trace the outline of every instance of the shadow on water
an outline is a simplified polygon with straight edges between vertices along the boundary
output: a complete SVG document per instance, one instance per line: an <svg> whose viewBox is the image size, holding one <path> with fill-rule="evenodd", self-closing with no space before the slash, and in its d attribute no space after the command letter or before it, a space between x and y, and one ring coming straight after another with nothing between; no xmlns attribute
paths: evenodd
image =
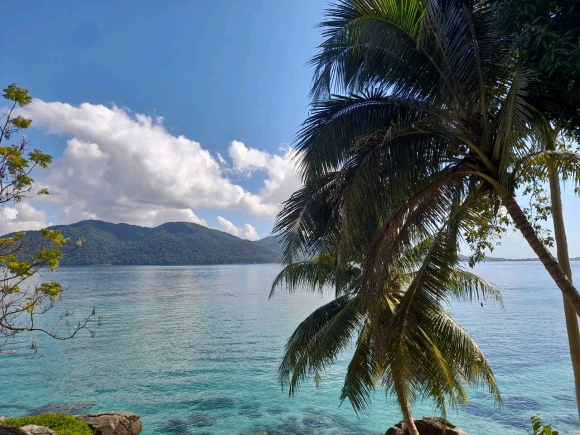
<svg viewBox="0 0 580 435"><path fill-rule="evenodd" d="M504 399L504 404L505 408L509 410L520 411L537 411L541 409L542 405L537 401L533 399L524 397L516 396L511 396Z"/></svg>
<svg viewBox="0 0 580 435"><path fill-rule="evenodd" d="M238 412L239 415L245 416L251 418L260 418L264 415L263 414L260 410L260 403L256 402L252 402L252 403L245 404L241 406Z"/></svg>
<svg viewBox="0 0 580 435"><path fill-rule="evenodd" d="M336 434L347 435L377 435L373 432L371 432L358 425L350 423L344 426L337 426L334 430L328 427L327 420L331 420L323 415L315 415L311 414L304 417L301 422L295 417L287 418L277 424L259 424L255 425L248 431L241 432L240 435L332 435Z"/></svg>
<svg viewBox="0 0 580 435"><path fill-rule="evenodd" d="M508 408L507 404L504 409L500 409L486 406L474 403L469 403L471 404L462 407L463 410L469 414L479 417L507 426L515 428L528 430L530 426L529 419L510 411L517 408Z"/></svg>
<svg viewBox="0 0 580 435"><path fill-rule="evenodd" d="M284 413L288 413L290 410L289 408L279 407L271 407L266 410L267 413L273 415L279 415Z"/></svg>
<svg viewBox="0 0 580 435"><path fill-rule="evenodd" d="M159 427L158 432L166 433L176 435L182 435L189 434L189 426L187 420L177 419L172 419L167 421Z"/></svg>
<svg viewBox="0 0 580 435"><path fill-rule="evenodd" d="M189 417L188 420L191 425L195 427L202 427L211 426L215 424L217 420L217 418L207 413L203 412L196 412Z"/></svg>
<svg viewBox="0 0 580 435"><path fill-rule="evenodd" d="M187 435L192 433L192 429L212 426L217 422L217 418L206 412L196 412L189 416L187 420L183 419L172 419L168 420L158 428L157 432L175 435ZM197 435L200 435L200 432L193 432Z"/></svg>
<svg viewBox="0 0 580 435"><path fill-rule="evenodd" d="M571 403L575 404L576 402L576 398L572 395L567 395L561 394L559 395L553 395L552 397L557 400L559 401Z"/></svg>
<svg viewBox="0 0 580 435"><path fill-rule="evenodd" d="M0 410L21 410L25 411L25 414L30 415L28 413L30 409L28 406L11 403L0 403Z"/></svg>
<svg viewBox="0 0 580 435"><path fill-rule="evenodd" d="M87 413L95 406L95 402L81 401L74 401L70 402L57 402L49 403L39 407L32 409L27 412L27 415L36 416L45 413L62 413L66 414L77 415Z"/></svg>
<svg viewBox="0 0 580 435"><path fill-rule="evenodd" d="M220 397L207 397L189 400L183 403L190 406L196 410L203 411L209 411L217 409L223 409L232 408L235 406L235 402L232 398L225 396Z"/></svg>

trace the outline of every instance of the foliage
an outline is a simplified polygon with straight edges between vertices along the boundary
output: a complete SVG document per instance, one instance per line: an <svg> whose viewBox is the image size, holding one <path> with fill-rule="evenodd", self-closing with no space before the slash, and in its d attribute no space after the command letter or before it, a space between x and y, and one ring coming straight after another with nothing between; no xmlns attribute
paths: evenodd
<svg viewBox="0 0 580 435"><path fill-rule="evenodd" d="M443 413L450 407L467 401L465 386L478 386L487 384L490 392L499 403L501 399L492 372L483 354L471 337L445 311L443 306L452 300L470 300L489 297L502 301L499 292L491 284L461 268L455 250L451 249L445 234L441 233L438 238L424 241L403 254L397 270L393 270L378 301L379 309L372 311L365 306L362 284L362 270L356 262L341 260L329 253L307 261L287 264L272 284L271 297L278 287L285 287L290 292L298 290L315 291L333 290L335 299L319 308L301 322L287 342L284 356L279 368L279 378L282 386L288 385L291 396L305 378L313 377L319 382L323 373L336 359L341 352L353 349L353 354L346 373L341 399L348 399L357 412L365 409L370 405L372 393L379 386L394 394L403 394L398 400L413 401L431 398Z"/></svg>
<svg viewBox="0 0 580 435"><path fill-rule="evenodd" d="M446 228L456 235L456 243L467 242L473 249L473 262L480 259L511 218L575 309L580 314L580 296L548 250L529 218L532 211L543 218L547 209L540 203L527 214L515 200L516 192L532 177L544 176L553 171L576 182L580 181L580 156L566 151L537 149L546 125L526 98L533 74L511 60L512 40L501 33L496 24L496 11L488 4L461 1L399 2L344 0L330 7L322 25L325 39L312 62L315 68L312 109L297 137L299 168L305 186L291 197L278 217L275 231L280 234L286 248L284 260L288 262L300 251L316 256L328 246L336 246L340 257L363 239L369 249L364 258L364 285L368 290L368 307L375 306L373 289L380 288L389 275L391 264L406 249Z"/></svg>
<svg viewBox="0 0 580 435"><path fill-rule="evenodd" d="M307 374L315 375L334 359L338 350L358 332L362 351L351 363L361 366L354 391L370 392L377 378L368 374L388 372L398 396L406 423L413 422L400 397L433 397L441 407L441 396L460 401L455 390L441 381L425 387L434 368L423 365L438 360L435 350L431 359L422 351L438 349L436 336L421 333L442 323L431 315L449 290L449 275L460 244L465 241L473 250L472 263L480 260L512 220L579 315L580 295L546 247L550 238L537 236L538 222L549 213L542 190L533 185L528 193L535 199L526 212L515 199L516 193L531 181L554 173L578 183L580 179L580 155L563 150L539 148L548 126L532 99L537 74L512 57L516 35L500 30L493 3L458 0L407 1L341 0L331 4L321 25L324 39L312 61L314 69L311 110L296 139L298 163L304 186L292 195L277 219L275 230L285 244L284 261L291 276L284 282L300 283L292 268L297 254L316 256L334 255L339 270L352 263L361 266L360 287L354 294L343 294L302 323L288 343L282 373L293 387ZM432 242L431 258L412 264L406 254L420 248ZM398 295L392 280L408 275L421 277L420 284L400 285ZM310 267L307 276L315 289L324 276ZM451 335L446 342L451 346L468 341ZM355 407L366 404L365 393L359 401L350 399ZM448 348L448 357L462 354Z"/></svg>
<svg viewBox="0 0 580 435"><path fill-rule="evenodd" d="M6 345L9 339L24 331L31 332L31 348L37 350L33 333L38 331L59 339L69 338L87 326L90 316L75 324L69 312L64 313L58 322L64 325L65 331L55 329L47 330L35 321L37 315L45 313L58 301L62 293L62 286L53 280L32 285L27 284L43 267L51 271L57 268L62 257L71 250L69 240L58 231L47 229L39 230L37 239L27 238L24 233L16 233L0 238L0 335L5 341L0 346ZM36 149L30 150L29 142L23 134L20 144L7 145L5 142L18 135L21 130L31 127L32 121L14 113L17 106L25 106L32 101L27 90L13 84L4 89L4 96L10 103L4 114L4 123L0 127L0 209L10 202L18 202L32 195L48 195L47 189L40 189L33 193L34 181L31 177L31 172L37 167L47 169L52 160L51 156Z"/></svg>
<svg viewBox="0 0 580 435"><path fill-rule="evenodd" d="M552 425L542 425L540 417L536 416L533 416L529 419L531 419L532 425L534 431L534 435L558 435L559 433L558 431L554 431L551 426Z"/></svg>
<svg viewBox="0 0 580 435"><path fill-rule="evenodd" d="M4 423L9 426L21 427L28 425L37 425L47 427L52 430L58 435L94 435L95 432L89 427L87 423L81 421L72 416L61 414L42 414L37 416L25 416L17 418L7 418Z"/></svg>
<svg viewBox="0 0 580 435"><path fill-rule="evenodd" d="M541 108L542 112L554 123L580 135L580 25L580 4L575 0L494 0L503 29L515 36L513 46L517 58L521 65L536 74L528 99L534 105Z"/></svg>

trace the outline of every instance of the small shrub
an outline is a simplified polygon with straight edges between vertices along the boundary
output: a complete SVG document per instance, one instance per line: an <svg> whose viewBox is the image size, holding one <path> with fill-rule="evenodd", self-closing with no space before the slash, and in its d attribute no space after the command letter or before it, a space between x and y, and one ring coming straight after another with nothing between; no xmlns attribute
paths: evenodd
<svg viewBox="0 0 580 435"><path fill-rule="evenodd" d="M7 418L4 423L5 425L20 427L33 424L50 428L58 435L94 435L94 431L85 423L71 416L63 414L42 414L37 416L26 416L15 418Z"/></svg>
<svg viewBox="0 0 580 435"><path fill-rule="evenodd" d="M531 418L533 430L534 430L534 435L558 435L558 431L553 430L551 426L552 425L545 425L547 426L542 425L541 420L538 416L532 416Z"/></svg>

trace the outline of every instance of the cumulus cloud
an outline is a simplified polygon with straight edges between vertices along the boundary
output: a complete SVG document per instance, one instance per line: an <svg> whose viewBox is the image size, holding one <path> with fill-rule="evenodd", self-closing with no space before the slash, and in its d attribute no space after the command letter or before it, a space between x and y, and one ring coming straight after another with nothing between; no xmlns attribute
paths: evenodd
<svg viewBox="0 0 580 435"><path fill-rule="evenodd" d="M245 173L250 175L257 171L261 170L266 171L268 176L264 181L264 186L258 195L264 203L272 204L279 210L280 204L289 198L291 194L300 188L300 181L296 172L292 149L288 147L282 149L283 153L282 155L271 154L267 152L251 148L246 147L244 143L237 141L232 141L228 150L234 166L234 170L241 173Z"/></svg>
<svg viewBox="0 0 580 435"><path fill-rule="evenodd" d="M34 120L34 125L48 133L67 137L66 148L62 157L53 164L49 176L41 180L49 189L52 194L42 199L59 207L62 211L60 219L70 222L86 219L98 219L152 226L168 221L177 220L207 224L193 212L200 208L243 212L252 216L273 217L281 209L281 204L299 185L291 160L291 149L284 150L281 156L246 147L242 142L231 142L229 153L233 163L233 172L251 174L257 171L265 171L266 178L262 189L256 193L249 192L229 179L223 168L227 163L220 154L216 158L198 143L183 136L174 136L165 129L161 118L132 113L124 109L84 103L77 107L64 103L35 100L26 109L26 115ZM245 227L238 230L249 238L254 236L251 230Z"/></svg>
<svg viewBox="0 0 580 435"><path fill-rule="evenodd" d="M38 210L28 203L24 202L15 204L13 207L5 207L1 210L0 217L0 234L5 234L18 231L37 230L52 225L46 222L46 214L44 211Z"/></svg>
<svg viewBox="0 0 580 435"><path fill-rule="evenodd" d="M246 223L240 228L236 227L232 222L218 215L217 219L220 225L220 230L241 238L244 239L253 240L251 241L257 240L260 238L255 228L251 225Z"/></svg>

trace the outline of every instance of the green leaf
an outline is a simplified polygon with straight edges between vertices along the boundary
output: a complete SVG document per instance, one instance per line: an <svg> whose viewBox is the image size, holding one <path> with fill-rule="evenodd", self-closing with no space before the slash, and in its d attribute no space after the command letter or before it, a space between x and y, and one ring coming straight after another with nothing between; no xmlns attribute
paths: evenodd
<svg viewBox="0 0 580 435"><path fill-rule="evenodd" d="M26 119L21 116L17 116L17 117L10 120L11 123L17 128L25 129L30 127L32 123L32 119Z"/></svg>
<svg viewBox="0 0 580 435"><path fill-rule="evenodd" d="M5 88L4 91L3 97L7 99L15 102L22 106L28 105L32 101L32 97L29 96L27 89L21 87L15 83Z"/></svg>

